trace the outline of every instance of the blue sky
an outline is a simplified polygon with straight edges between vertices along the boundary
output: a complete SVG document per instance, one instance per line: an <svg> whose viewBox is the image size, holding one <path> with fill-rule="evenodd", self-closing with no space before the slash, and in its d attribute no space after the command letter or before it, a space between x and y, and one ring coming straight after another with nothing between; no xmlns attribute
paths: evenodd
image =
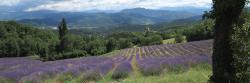
<svg viewBox="0 0 250 83"><path fill-rule="evenodd" d="M140 8L156 9L166 7L191 7L206 8L210 8L211 6L212 0L0 0L0 9L8 9L9 11L12 10L19 10L29 12L33 11L46 10L70 12L75 12L91 10L120 10L124 9L142 7Z"/></svg>

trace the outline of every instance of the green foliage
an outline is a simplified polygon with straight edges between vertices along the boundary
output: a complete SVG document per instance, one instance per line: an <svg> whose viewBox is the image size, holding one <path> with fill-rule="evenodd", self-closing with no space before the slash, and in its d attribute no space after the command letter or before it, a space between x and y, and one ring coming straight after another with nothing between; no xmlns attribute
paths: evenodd
<svg viewBox="0 0 250 83"><path fill-rule="evenodd" d="M71 52L64 53L62 58L64 59L71 58L80 57L87 56L87 52L82 50L74 50Z"/></svg>
<svg viewBox="0 0 250 83"><path fill-rule="evenodd" d="M213 30L214 30L213 28L214 24L214 20L210 19L205 19L207 20L203 20L201 23L197 24L194 25L189 28L185 29L184 28L183 35L185 35L187 37L187 41L195 41L208 39L212 39L213 37Z"/></svg>
<svg viewBox="0 0 250 83"><path fill-rule="evenodd" d="M55 34L52 32L48 30L42 30L31 27L26 25L22 25L12 21L8 21L6 22L0 22L0 28L1 30L0 35L1 33L0 40L0 57L14 57L23 56L34 55L38 55L43 56L50 53L50 52L55 50L55 48L54 48L57 41L55 38L56 38Z"/></svg>
<svg viewBox="0 0 250 83"><path fill-rule="evenodd" d="M158 34L162 36L161 37L165 40L175 38L186 41L196 41L210 39L214 38L213 32L214 28L213 29L214 24L215 24L213 19L205 19L200 22L187 26L182 26L170 27L169 29L161 31L159 31L160 33Z"/></svg>
<svg viewBox="0 0 250 83"><path fill-rule="evenodd" d="M65 35L65 50L63 51L67 52L71 52L75 50L80 50L84 49L84 47L86 43L86 41L80 36L78 35L69 34Z"/></svg>
<svg viewBox="0 0 250 83"><path fill-rule="evenodd" d="M64 52L66 48L67 43L66 42L66 36L68 31L66 22L64 18L63 18L61 22L58 27L59 36L60 44L58 46L58 50L57 48L58 52Z"/></svg>
<svg viewBox="0 0 250 83"><path fill-rule="evenodd" d="M102 41L106 41L105 40L101 38L98 38L94 40L89 42L88 43L86 47L87 52L91 55L95 56L96 55L100 55L106 53L106 51L105 42Z"/></svg>
<svg viewBox="0 0 250 83"><path fill-rule="evenodd" d="M170 39L175 37L175 34L171 33L162 33L161 35L163 39Z"/></svg>
<svg viewBox="0 0 250 83"><path fill-rule="evenodd" d="M15 39L17 38L10 37L6 39L2 42L3 47L3 51L2 52L4 53L0 53L4 56L12 57L16 56L20 56L20 50L21 52L20 47L18 42L19 41Z"/></svg>
<svg viewBox="0 0 250 83"><path fill-rule="evenodd" d="M182 43L186 42L186 36L181 35L177 34L179 35L176 35L175 40L176 43Z"/></svg>
<svg viewBox="0 0 250 83"><path fill-rule="evenodd" d="M12 21L6 22L0 22L0 31L1 29L0 36L0 49L1 57L21 56L38 55L44 60L53 60L71 58L80 57L90 55L95 56L104 54L116 50L133 47L134 46L157 45L163 43L163 39L168 39L175 38L179 37L180 41L185 41L184 35L186 36L184 33L186 29L177 27L170 30L164 31L155 31L147 29L146 32L113 32L112 34L104 35L96 33L91 33L87 35L85 34L79 34L78 30L68 31L67 28L66 21L63 19L61 23L59 24L58 28L59 32L57 37L57 32L53 30L39 29L32 27L16 23ZM195 37L202 34L191 27L184 27L188 30L193 31L195 35L190 36ZM198 40L202 38L202 37L196 39ZM203 26L201 25L196 27Z"/></svg>
<svg viewBox="0 0 250 83"><path fill-rule="evenodd" d="M122 49L129 48L133 46L133 44L131 40L125 38L121 38L118 40L119 48Z"/></svg>
<svg viewBox="0 0 250 83"><path fill-rule="evenodd" d="M250 60L249 62L250 56L250 37L249 39L250 35L250 20L246 18L246 23L241 27L235 27L235 32L233 36L233 42L232 46L233 44L234 56L235 61L234 63L236 69L237 67L236 72L236 78L238 82L243 83L249 83L250 81Z"/></svg>
<svg viewBox="0 0 250 83"><path fill-rule="evenodd" d="M163 44L162 43L163 39L162 38L160 35L154 34L152 35L150 35L146 37L141 37L140 40L140 46L151 45Z"/></svg>
<svg viewBox="0 0 250 83"><path fill-rule="evenodd" d="M161 43L166 44L175 44L176 43L175 38L171 38L171 39L162 40L164 41Z"/></svg>
<svg viewBox="0 0 250 83"><path fill-rule="evenodd" d="M215 11L213 10L209 11L205 11L202 17L203 20L210 19L215 19Z"/></svg>
<svg viewBox="0 0 250 83"><path fill-rule="evenodd" d="M63 18L58 27L59 33L59 38L60 40L64 38L65 35L67 35L68 29L67 30L67 25L65 19Z"/></svg>
<svg viewBox="0 0 250 83"><path fill-rule="evenodd" d="M110 52L117 49L118 45L117 46L117 41L113 38L111 38L107 40L107 44L106 45L107 52Z"/></svg>

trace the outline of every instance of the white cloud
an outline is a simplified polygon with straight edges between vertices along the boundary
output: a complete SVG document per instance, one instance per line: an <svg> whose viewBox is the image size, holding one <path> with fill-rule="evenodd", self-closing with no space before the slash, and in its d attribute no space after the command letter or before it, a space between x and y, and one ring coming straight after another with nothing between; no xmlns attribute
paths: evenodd
<svg viewBox="0 0 250 83"><path fill-rule="evenodd" d="M0 6L12 6L16 5L21 1L19 0L0 0Z"/></svg>
<svg viewBox="0 0 250 83"><path fill-rule="evenodd" d="M26 11L31 11L46 10L65 11L73 12L90 10L94 9L101 10L118 10L122 9L140 7L152 9L164 7L180 7L184 6L203 7L210 7L210 5L212 2L212 0L62 0L60 1L51 1L48 3L40 5L39 6L27 9Z"/></svg>

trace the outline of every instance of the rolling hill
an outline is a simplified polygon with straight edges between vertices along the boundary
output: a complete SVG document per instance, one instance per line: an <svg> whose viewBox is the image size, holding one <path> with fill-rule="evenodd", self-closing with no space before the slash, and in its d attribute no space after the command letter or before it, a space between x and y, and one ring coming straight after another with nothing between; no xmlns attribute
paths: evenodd
<svg viewBox="0 0 250 83"><path fill-rule="evenodd" d="M57 26L57 25L61 19L61 18L65 17L67 21L70 28L94 28L107 27L105 28L114 27L118 27L126 25L145 25L156 24L164 22L170 22L175 20L188 18L196 16L201 14L199 14L186 11L178 11L160 10L156 10L141 8L135 8L131 9L126 9L119 12L111 12L113 13L105 12L60 12L50 11L42 10L44 11L24 12L4 12L5 14L0 17L0 19L7 19L16 20L22 23L26 23L35 25L40 26L49 26L53 27Z"/></svg>
<svg viewBox="0 0 250 83"><path fill-rule="evenodd" d="M44 80L49 79L44 77L45 76L53 77L57 75L64 75L68 74L72 75L76 77L82 75L83 73L85 77L81 80L84 81L97 80L102 78L99 78L110 74L113 79L117 79L124 78L129 76L129 74L137 76L141 75L148 76L148 75L161 74L164 69L169 69L179 67L183 68L184 71L195 65L200 64L211 64L212 40L207 40L203 41L200 41L185 43L165 45L146 46L142 47L130 48L122 50L109 56L89 57L72 59L44 62L25 57L21 58L0 58L0 79L9 79L14 80L14 82L32 81L33 82L44 82Z"/></svg>

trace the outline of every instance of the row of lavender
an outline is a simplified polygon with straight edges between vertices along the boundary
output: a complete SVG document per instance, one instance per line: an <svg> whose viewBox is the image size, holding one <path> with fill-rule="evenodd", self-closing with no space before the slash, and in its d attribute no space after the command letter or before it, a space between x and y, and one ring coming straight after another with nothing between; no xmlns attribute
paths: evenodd
<svg viewBox="0 0 250 83"><path fill-rule="evenodd" d="M64 60L49 62L42 62L37 60L33 60L29 58L4 58L0 59L0 77L8 78L13 79L18 81L25 80L38 80L42 78L40 77L47 76L54 76L60 74L67 73L71 73L74 75L79 75L83 73L84 72L98 71L101 74L105 74L110 70L112 69L114 64L112 60L112 58L102 57L89 57L85 58L73 59Z"/></svg>
<svg viewBox="0 0 250 83"><path fill-rule="evenodd" d="M193 65L201 63L211 63L212 40L207 40L205 41L200 41L180 44L166 45L160 45L131 48L126 49L112 57L89 57L73 59L62 60L49 62L42 62L38 60L33 60L29 58L4 58L0 59L0 78L8 78L13 79L17 81L26 80L42 80L42 77L47 76L55 76L59 74L67 73L71 73L73 75L78 76L82 74L89 80L88 76L92 76L96 77L100 76L104 76L111 72L113 78L119 78L123 76L128 76L128 74L138 70L135 69L139 69L140 72L145 75L157 74L167 68L173 68L177 66L177 65L187 69L188 68Z"/></svg>
<svg viewBox="0 0 250 83"><path fill-rule="evenodd" d="M150 46L148 46L137 48L129 48L124 50L119 54L118 55L128 56L133 55L139 54L140 56L140 58L144 56L145 57L150 57L169 56L181 56L190 55L194 56L199 55L211 55L212 51L212 40L207 40L205 41L199 41L186 43L172 44Z"/></svg>
<svg viewBox="0 0 250 83"><path fill-rule="evenodd" d="M129 48L124 50L118 54L116 55L120 55L127 60L129 60L129 61L131 65L135 65L139 68L140 72L144 75L151 75L158 74L162 73L165 69L176 71L175 70L179 71L179 69L181 69L180 71L184 71L191 67L192 66L199 64L203 64L203 63L207 64L211 64L212 46L213 40L207 40L203 41L199 41L186 43L172 44L166 45L144 46L146 47ZM136 63L132 61L131 62L132 58L134 58L136 59ZM130 66L131 70L133 70L133 67Z"/></svg>

